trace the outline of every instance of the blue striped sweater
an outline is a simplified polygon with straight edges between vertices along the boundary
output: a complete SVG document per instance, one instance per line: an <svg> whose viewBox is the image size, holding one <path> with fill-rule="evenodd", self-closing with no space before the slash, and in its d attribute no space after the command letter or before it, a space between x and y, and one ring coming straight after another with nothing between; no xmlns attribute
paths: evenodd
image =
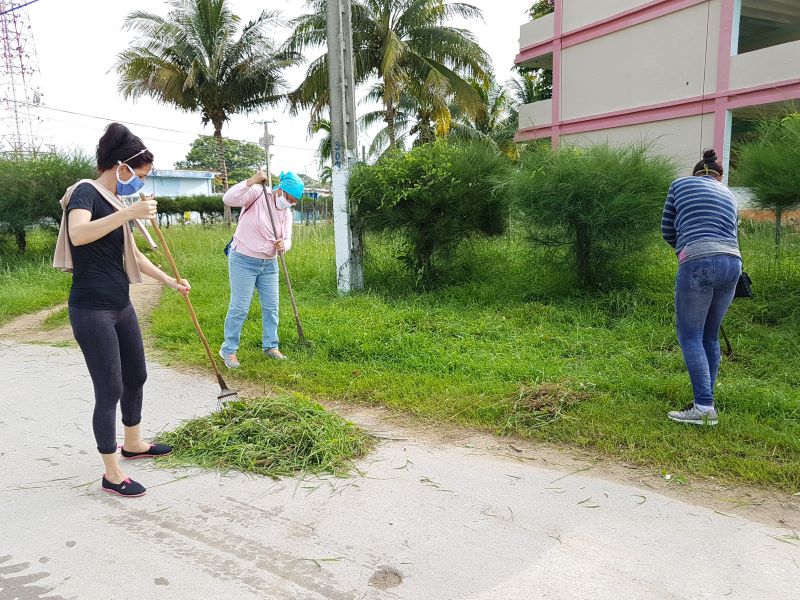
<svg viewBox="0 0 800 600"><path fill-rule="evenodd" d="M711 177L690 176L677 179L670 186L663 212L661 228L664 240L675 249L681 261L689 260L716 254L729 254L740 257L737 232L737 207L735 198L728 188Z"/></svg>

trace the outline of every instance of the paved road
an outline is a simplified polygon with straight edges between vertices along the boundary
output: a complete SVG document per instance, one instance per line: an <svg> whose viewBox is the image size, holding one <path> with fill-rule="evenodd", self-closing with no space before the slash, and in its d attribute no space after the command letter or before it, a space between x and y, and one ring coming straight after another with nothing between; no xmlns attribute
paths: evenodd
<svg viewBox="0 0 800 600"><path fill-rule="evenodd" d="M403 439L403 433L388 434L373 454L360 465L363 475L349 479L273 480L243 475L157 469L143 461L130 463L130 473L150 488L147 497L124 500L100 492L96 480L100 474L90 427L91 388L80 354L74 349L0 342L2 371L0 433L0 600L141 598L170 599L355 599L474 600L537 599L796 599L800 593L800 545L792 533L578 473L562 473L472 448ZM146 391L146 424L152 432L213 409L217 390L211 382L152 365Z"/></svg>

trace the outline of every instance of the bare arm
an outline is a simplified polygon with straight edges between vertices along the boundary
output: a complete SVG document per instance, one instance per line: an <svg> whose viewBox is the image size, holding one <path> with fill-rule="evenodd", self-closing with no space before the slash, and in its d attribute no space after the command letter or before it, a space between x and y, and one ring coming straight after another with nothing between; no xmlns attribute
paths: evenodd
<svg viewBox="0 0 800 600"><path fill-rule="evenodd" d="M124 208L108 216L92 221L92 211L81 208L71 209L68 216L68 229L70 239L73 245L78 246L85 245L96 241L120 227L125 226L132 219L154 218L158 204L151 198L138 201L129 207Z"/></svg>

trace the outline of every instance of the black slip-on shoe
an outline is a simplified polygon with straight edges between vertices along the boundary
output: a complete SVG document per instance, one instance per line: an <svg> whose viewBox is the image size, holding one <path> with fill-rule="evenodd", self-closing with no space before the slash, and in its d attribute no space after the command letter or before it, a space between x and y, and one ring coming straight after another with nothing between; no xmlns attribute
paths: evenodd
<svg viewBox="0 0 800 600"><path fill-rule="evenodd" d="M121 450L122 457L129 460L134 459L149 458L169 455L172 451L172 447L165 444L152 444L148 450L141 452L132 452L126 451L123 447Z"/></svg>
<svg viewBox="0 0 800 600"><path fill-rule="evenodd" d="M102 490L119 496L128 497L138 497L144 495L146 492L146 488L139 483L129 478L127 478L117 485L108 481L104 475L102 479Z"/></svg>

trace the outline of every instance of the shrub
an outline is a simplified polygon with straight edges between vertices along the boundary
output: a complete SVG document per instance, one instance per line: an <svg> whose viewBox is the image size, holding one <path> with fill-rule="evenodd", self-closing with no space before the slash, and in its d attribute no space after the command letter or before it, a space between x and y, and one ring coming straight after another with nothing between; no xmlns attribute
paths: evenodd
<svg viewBox="0 0 800 600"><path fill-rule="evenodd" d="M522 157L521 168L510 177L509 192L534 241L546 245L571 247L578 282L585 288L597 287L606 275L611 276L614 260L631 251L640 249L657 229L667 189L677 170L669 159L649 155L646 146L614 148L604 144L582 149L566 147L555 152L538 146Z"/></svg>
<svg viewBox="0 0 800 600"><path fill-rule="evenodd" d="M0 231L14 234L19 252L24 252L27 245L26 231L31 227L39 225L54 226L60 222L62 211L59 201L68 187L80 179L94 177L96 172L91 159L79 153L57 152L59 153L42 153L28 156L12 155L0 157Z"/></svg>
<svg viewBox="0 0 800 600"><path fill-rule="evenodd" d="M775 236L776 252L780 250L782 217L784 213L800 207L800 114L795 114L783 119L770 119L762 121L758 124L755 139L740 144L737 149L739 157L735 175L737 183L750 188L754 193L757 206L775 212Z"/></svg>
<svg viewBox="0 0 800 600"><path fill-rule="evenodd" d="M160 215L182 215L186 212L194 212L199 213L201 219L204 223L208 219L221 218L224 211L224 205L222 201L222 195L199 195L195 196L180 196L172 198L158 198L158 210Z"/></svg>
<svg viewBox="0 0 800 600"><path fill-rule="evenodd" d="M406 153L395 152L387 155L372 166L361 164L352 172L349 188L354 224L357 230L368 232L396 231L404 240L404 249L400 257L415 276L417 287L426 287L435 281L434 260L448 252L461 240L474 234L497 235L507 230L507 205L495 194L495 182L507 169L508 161L495 150L485 145L451 145L445 139L435 143L421 146Z"/></svg>

